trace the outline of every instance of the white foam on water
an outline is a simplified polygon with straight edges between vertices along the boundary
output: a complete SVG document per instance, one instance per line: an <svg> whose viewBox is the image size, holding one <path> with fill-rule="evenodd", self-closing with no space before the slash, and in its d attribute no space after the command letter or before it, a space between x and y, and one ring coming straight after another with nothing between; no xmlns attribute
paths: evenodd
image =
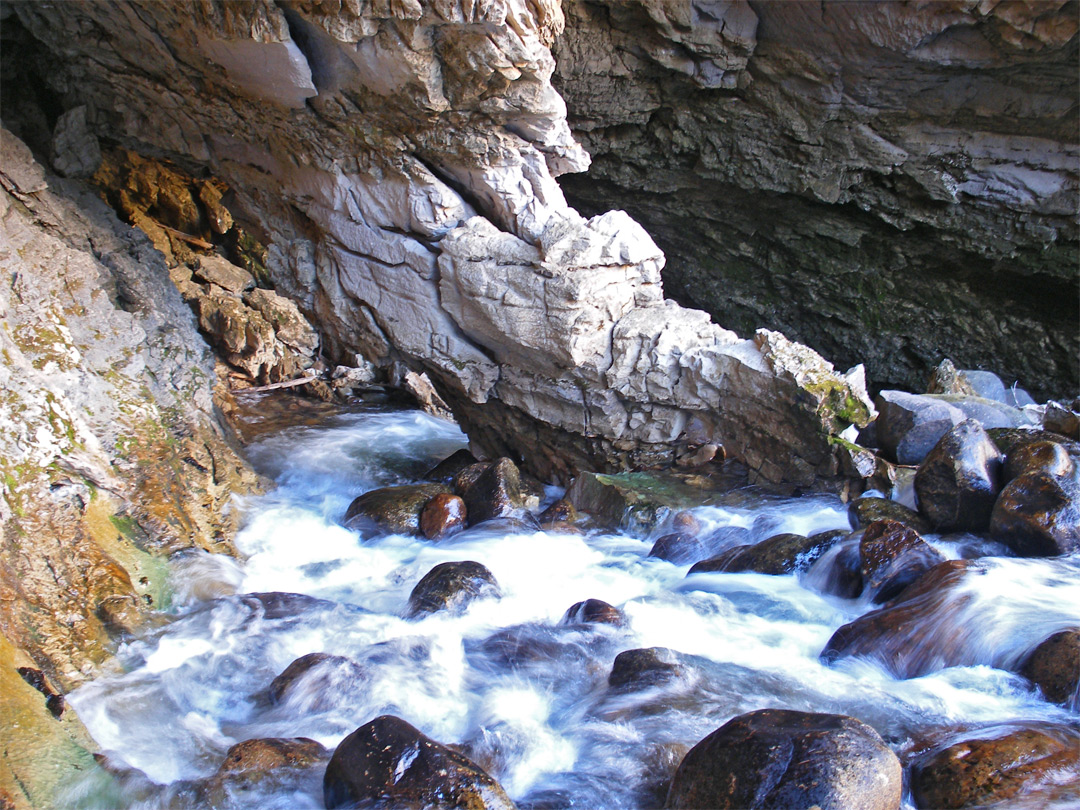
<svg viewBox="0 0 1080 810"><path fill-rule="evenodd" d="M161 784L208 776L219 766L229 745L253 737L310 737L329 747L379 714L396 714L441 743L461 743L519 800L562 791L589 808L641 807L665 744L690 745L738 713L768 706L852 714L895 740L937 723L1066 719L1068 713L1045 702L1020 677L1005 671L1031 646L1066 625L1080 623L1080 561L994 559L979 563L986 573L965 579L953 597L968 599L963 620L978 630L974 663L902 682L871 660L845 659L826 667L818 655L836 629L875 606L813 591L819 575L687 574L689 567L647 557L653 539L618 534L557 534L491 523L438 543L402 536L363 537L339 524L351 499L368 489L412 480L466 442L454 426L420 413L376 411L339 417L324 428L298 428L264 439L250 450L257 465L280 482L277 490L241 503L248 522L236 541L246 560L222 565L203 555L189 555L179 564L178 611L170 623L122 647L119 657L127 672L101 678L68 696L101 747ZM699 507L693 510L707 532L728 525L763 533L810 533L847 527L846 507L837 500L818 497L785 501L764 498L759 508ZM503 597L479 599L463 610L405 619L411 589L437 563L479 561L493 573ZM292 661L314 651L352 658L363 673L352 682L336 682L332 694L300 689L275 706L264 698L269 685ZM606 680L618 652L638 647L669 647L687 664L683 676L636 690L610 689ZM570 605L592 597L620 607L627 619L625 627L558 625ZM274 797L253 793L251 807L320 806L316 788L283 785ZM302 597L250 596L278 592Z"/></svg>

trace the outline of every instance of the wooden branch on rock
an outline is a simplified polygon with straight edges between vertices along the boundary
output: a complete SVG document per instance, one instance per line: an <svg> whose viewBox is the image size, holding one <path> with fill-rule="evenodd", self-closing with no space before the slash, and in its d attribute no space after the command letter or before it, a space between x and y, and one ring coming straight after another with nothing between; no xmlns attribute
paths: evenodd
<svg viewBox="0 0 1080 810"><path fill-rule="evenodd" d="M318 379L316 375L304 376L284 381L261 386L246 388L233 388L231 392L240 394L249 393L259 393L286 388L294 387L308 383Z"/></svg>
<svg viewBox="0 0 1080 810"><path fill-rule="evenodd" d="M210 250L214 248L213 244L200 238L189 235L183 232L160 223L155 223L161 228L168 233L183 241L205 250Z"/></svg>

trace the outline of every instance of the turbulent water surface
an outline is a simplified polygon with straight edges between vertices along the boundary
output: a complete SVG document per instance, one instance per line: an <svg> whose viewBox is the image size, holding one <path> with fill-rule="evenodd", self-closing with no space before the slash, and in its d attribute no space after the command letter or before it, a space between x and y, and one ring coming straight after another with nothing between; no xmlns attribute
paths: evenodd
<svg viewBox="0 0 1080 810"><path fill-rule="evenodd" d="M215 772L232 744L255 737L310 737L332 749L348 732L382 714L399 715L439 742L460 744L524 806L603 808L653 807L663 802L663 784L688 747L738 713L769 707L840 713L863 719L901 753L922 730L965 722L1068 721L1071 714L1042 700L1023 679L1003 669L1049 633L1080 620L1078 561L995 559L964 595L972 666L944 668L922 677L899 681L875 662L851 658L827 667L817 657L834 631L873 606L823 594L815 588L828 558L802 577L723 573L687 575L688 568L647 556L654 538L607 533L557 534L493 522L437 544L404 536L362 536L340 525L349 501L367 489L414 480L467 441L454 425L414 412L369 405L310 424L266 432L248 448L254 466L279 484L271 493L241 502L247 525L238 539L244 562L198 554L179 561L172 609L161 625L120 648L121 673L99 679L69 697L113 767L136 768L149 778L118 792L92 779L72 790L71 802L85 807L183 805L196 802L184 787ZM739 508L699 507L693 512L707 529L731 525L769 534L848 528L845 506L833 498L767 499ZM415 621L403 618L411 589L436 563L477 560L494 572L503 598L476 602L462 615L433 614ZM332 678L272 706L264 695L269 683L296 658L316 651L346 656L359 662L363 677ZM304 776L283 771L277 778L227 797L229 807L322 808L320 769ZM679 676L634 689L608 687L608 675L618 652L638 647L666 647L681 654ZM569 605L592 597L622 608L626 626L559 624ZM304 595L287 599L246 596L273 592ZM958 556L956 543L936 544L948 556Z"/></svg>

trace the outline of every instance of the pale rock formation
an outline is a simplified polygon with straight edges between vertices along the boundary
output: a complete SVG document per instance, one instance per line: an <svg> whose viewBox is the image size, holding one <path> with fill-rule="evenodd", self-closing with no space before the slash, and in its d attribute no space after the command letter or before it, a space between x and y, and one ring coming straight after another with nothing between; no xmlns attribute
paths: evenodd
<svg viewBox="0 0 1080 810"><path fill-rule="evenodd" d="M708 316L664 301L660 278L663 254L640 226L619 210L586 220L567 205L556 176L587 168L589 160L566 126L566 106L549 82L556 65L548 48L563 28L562 8L552 0L429 3L154 3L17 5L18 20L41 44L53 92L86 105L93 130L136 149L207 167L235 192L234 217L259 226L275 290L292 298L325 337L332 359L360 354L384 367L400 362L429 377L482 453L514 456L542 477L567 480L579 470L667 465L699 445L720 445L748 463L755 478L809 485L838 473L829 434L873 415L858 369L845 379L818 355L768 332L746 341L709 322ZM703 87L729 86L745 65L755 20L743 3L696 3L690 18L673 3L647 3L641 7L700 54L684 71Z"/></svg>

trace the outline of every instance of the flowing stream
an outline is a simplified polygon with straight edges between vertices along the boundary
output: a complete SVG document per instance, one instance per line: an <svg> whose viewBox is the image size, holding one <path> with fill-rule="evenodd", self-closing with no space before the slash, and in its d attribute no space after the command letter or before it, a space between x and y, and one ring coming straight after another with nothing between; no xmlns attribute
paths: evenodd
<svg viewBox="0 0 1080 810"><path fill-rule="evenodd" d="M277 488L238 503L246 522L237 542L246 560L193 554L176 563L174 600L159 626L120 647L120 672L97 679L68 697L111 763L140 770L164 791L103 792L89 782L72 790L73 806L184 807L183 784L213 775L231 744L256 737L309 737L332 749L344 736L380 714L397 714L437 741L457 744L492 774L522 807L635 808L662 805L662 785L688 747L739 713L770 707L848 714L868 722L899 752L926 729L963 723L1074 722L1076 716L1043 700L1022 678L1003 669L1056 629L1080 622L1080 561L996 558L965 595L975 663L901 681L867 659L845 659L827 666L817 657L836 628L873 608L868 602L825 595L814 587L828 558L804 575L686 574L689 567L647 557L654 538L617 533L551 533L497 521L437 543L400 535L362 537L340 525L351 499L372 488L417 480L430 467L467 443L455 425L415 412L370 405L328 415L322 422L267 431L248 447L249 459ZM804 534L849 526L845 505L832 497L762 498L738 507L698 507L693 513L707 529L728 525ZM406 620L404 611L411 589L435 564L455 560L477 560L493 571L503 597L475 602L463 613ZM270 682L294 660L313 651L346 656L359 663L362 677L327 679L272 706L263 698ZM229 799L231 807L322 808L321 768L317 773L277 779ZM677 675L637 688L609 688L608 676L618 652L659 646L679 652ZM559 623L573 602L600 598L625 612L625 626ZM948 557L961 553L956 543L935 542Z"/></svg>

